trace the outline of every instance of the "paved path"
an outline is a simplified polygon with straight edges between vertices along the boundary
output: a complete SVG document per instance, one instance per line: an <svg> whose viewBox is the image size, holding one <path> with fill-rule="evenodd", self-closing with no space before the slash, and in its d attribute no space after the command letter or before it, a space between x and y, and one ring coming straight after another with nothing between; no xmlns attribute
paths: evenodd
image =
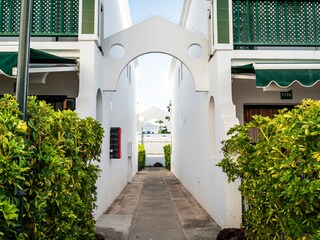
<svg viewBox="0 0 320 240"><path fill-rule="evenodd" d="M97 232L102 235L108 240L207 240L215 240L220 228L201 207L192 196L174 176L172 173L163 168L146 168L135 176L132 183L128 185L104 215L98 219L96 226Z"/></svg>

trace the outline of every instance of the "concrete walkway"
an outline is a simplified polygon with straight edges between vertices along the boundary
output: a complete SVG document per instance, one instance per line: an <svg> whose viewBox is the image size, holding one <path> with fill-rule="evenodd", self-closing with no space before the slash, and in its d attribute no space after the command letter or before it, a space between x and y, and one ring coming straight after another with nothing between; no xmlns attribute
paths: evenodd
<svg viewBox="0 0 320 240"><path fill-rule="evenodd" d="M220 228L201 207L192 196L174 176L172 173L163 168L146 168L135 176L132 183L128 185L104 215L99 218L96 224L96 232L102 235L108 240L187 240L215 240Z"/></svg>

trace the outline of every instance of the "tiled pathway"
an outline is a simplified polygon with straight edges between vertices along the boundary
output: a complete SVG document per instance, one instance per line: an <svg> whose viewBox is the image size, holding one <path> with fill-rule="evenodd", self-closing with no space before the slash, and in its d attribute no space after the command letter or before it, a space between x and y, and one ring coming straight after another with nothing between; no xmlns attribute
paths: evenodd
<svg viewBox="0 0 320 240"><path fill-rule="evenodd" d="M192 196L174 176L172 173L163 168L146 168L135 176L133 182L129 184L112 205L105 215L99 218L96 225L98 233L104 236L108 240L138 240L215 240L220 228L201 207Z"/></svg>

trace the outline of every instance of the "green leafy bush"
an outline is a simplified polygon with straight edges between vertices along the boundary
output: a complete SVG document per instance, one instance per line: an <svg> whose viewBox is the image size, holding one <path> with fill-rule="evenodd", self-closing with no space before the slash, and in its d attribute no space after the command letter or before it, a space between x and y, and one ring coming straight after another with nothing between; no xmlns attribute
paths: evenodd
<svg viewBox="0 0 320 240"><path fill-rule="evenodd" d="M142 170L145 166L146 156L144 145L139 144L138 147L138 170Z"/></svg>
<svg viewBox="0 0 320 240"><path fill-rule="evenodd" d="M291 111L282 110L272 119L267 117L255 116L252 122L242 126L235 126L228 132L231 138L223 142L224 159L218 164L228 176L229 181L234 181L237 177L243 180L239 189L249 206L248 210L243 213L244 223L247 233L251 239L318 239L317 231L320 225L320 101L305 100ZM259 140L256 145L252 144L247 130L254 127L259 129Z"/></svg>
<svg viewBox="0 0 320 240"><path fill-rule="evenodd" d="M14 98L7 96L0 99L0 239L10 239L17 238L15 231L18 223L18 219L19 209L18 210L19 202L17 196L17 192L22 189L22 184L24 180L23 173L28 170L26 167L26 159L27 153L23 135L26 134L27 127L26 123L19 119L21 114L18 108L18 105Z"/></svg>
<svg viewBox="0 0 320 240"><path fill-rule="evenodd" d="M165 162L165 166L169 171L171 168L171 146L172 145L168 144L163 147L164 151Z"/></svg>
<svg viewBox="0 0 320 240"><path fill-rule="evenodd" d="M75 112L69 111L55 112L50 105L31 97L28 102L28 130L24 124L21 130L27 130L25 145L21 144L24 148L25 153L19 154L17 162L23 167L15 174L14 179L20 181L18 187L25 191L24 202L24 231L26 239L94 239L94 221L92 212L95 207L96 193L95 183L100 172L99 167L91 161L99 161L101 150L100 146L102 142L103 130L98 122L91 118L80 119ZM0 189L5 189L9 194L0 193L1 198L9 196L12 202L16 202L14 196L8 195L12 192L12 187L6 186L2 187L2 182L8 179L0 176ZM10 224L9 232L15 232L16 222L12 224L0 216L0 224ZM4 101L14 101L12 97L6 96ZM17 151L17 146L12 146L11 151ZM15 159L7 159L7 161L14 162ZM24 183L21 182L22 171Z"/></svg>

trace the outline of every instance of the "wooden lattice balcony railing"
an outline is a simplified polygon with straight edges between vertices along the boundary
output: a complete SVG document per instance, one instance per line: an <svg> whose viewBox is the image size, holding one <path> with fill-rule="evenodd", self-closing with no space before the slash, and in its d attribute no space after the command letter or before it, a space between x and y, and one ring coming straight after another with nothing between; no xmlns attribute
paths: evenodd
<svg viewBox="0 0 320 240"><path fill-rule="evenodd" d="M233 25L234 47L249 46L320 46L320 0L233 0Z"/></svg>
<svg viewBox="0 0 320 240"><path fill-rule="evenodd" d="M32 19L31 36L60 36L71 37L78 36L79 3L79 0L33 0L32 9ZM19 33L20 23L21 0L0 0L0 36L18 36Z"/></svg>

